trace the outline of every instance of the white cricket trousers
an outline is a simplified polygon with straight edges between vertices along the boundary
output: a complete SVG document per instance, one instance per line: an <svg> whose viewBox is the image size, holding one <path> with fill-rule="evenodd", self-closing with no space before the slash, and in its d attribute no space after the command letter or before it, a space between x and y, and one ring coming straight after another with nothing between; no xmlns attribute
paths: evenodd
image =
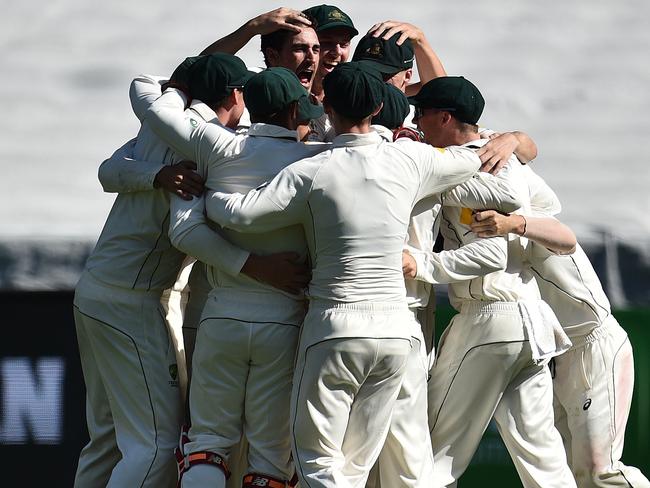
<svg viewBox="0 0 650 488"><path fill-rule="evenodd" d="M293 474L289 433L289 405L294 362L300 327L304 316L303 302L272 294L256 294L250 299L225 294L213 295L207 300L198 331L193 357L189 404L191 423L189 434L190 442L185 445L184 454L206 451L217 453L227 461L244 433L249 442L247 472L265 474L280 479L289 480ZM198 465L189 469L182 477L182 487L225 486L225 478L217 467Z"/></svg>
<svg viewBox="0 0 650 488"><path fill-rule="evenodd" d="M113 287L100 283L85 272L76 288L74 314L82 367L86 386L86 413L90 442L81 450L74 487L174 487L176 480L176 466L173 450L178 441L182 412L182 403L178 385L178 373L174 348L169 336L160 301L160 293L141 292Z"/></svg>
<svg viewBox="0 0 650 488"><path fill-rule="evenodd" d="M332 488L363 487L371 468L377 459L387 434L394 405L400 390L407 362L412 347L410 337L354 337L354 330L367 329L369 323L379 332L395 324L403 324L407 335L414 328L413 314L404 306L364 304L319 305L317 301L311 303L303 328L296 366L291 405L292 450L301 488L327 487ZM314 332L319 329L333 331L344 331L345 337L332 335L313 342Z"/></svg>
<svg viewBox="0 0 650 488"><path fill-rule="evenodd" d="M650 482L637 468L624 465L620 460L623 450L625 429L631 405L634 381L634 365L631 345L626 333L612 315L586 337L572 338L573 348L554 359L554 397L556 425L563 438L570 466L580 488L595 487L621 487L650 488Z"/></svg>
<svg viewBox="0 0 650 488"><path fill-rule="evenodd" d="M554 426L552 380L548 366L534 362L522 319L516 302L464 303L460 314L455 316L441 338L429 384L429 419L434 457L434 481L428 486L437 487L454 486L469 464L490 421L493 416L503 440L510 454L524 487L551 488L568 488L577 486L568 467L561 437Z"/></svg>
<svg viewBox="0 0 650 488"><path fill-rule="evenodd" d="M388 434L378 459L370 474L366 488L379 487L389 488L394 487L428 487L433 477L433 455L428 425L427 393L429 366L429 360L422 330L418 329L412 339L413 347L408 359L401 388L395 404Z"/></svg>

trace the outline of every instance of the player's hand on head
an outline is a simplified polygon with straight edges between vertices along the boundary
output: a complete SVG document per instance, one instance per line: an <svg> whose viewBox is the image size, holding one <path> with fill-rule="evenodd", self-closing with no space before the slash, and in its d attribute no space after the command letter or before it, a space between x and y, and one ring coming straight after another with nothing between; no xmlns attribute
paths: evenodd
<svg viewBox="0 0 650 488"><path fill-rule="evenodd" d="M519 145L518 139L511 133L504 133L502 134L491 134L488 142L477 151L477 154L481 160L482 164L479 171L496 174L504 167Z"/></svg>
<svg viewBox="0 0 650 488"><path fill-rule="evenodd" d="M263 35L271 33L281 29L285 29L294 32L301 32L301 27L307 27L312 24L304 15L301 11L285 7L281 7L267 12L256 17L250 21L251 28L258 34Z"/></svg>
<svg viewBox="0 0 650 488"><path fill-rule="evenodd" d="M298 294L306 288L311 278L311 271L307 264L299 261L299 254L292 252L283 252L264 256L260 256L251 254L241 270L242 273L258 281L263 282L281 290L294 294Z"/></svg>
<svg viewBox="0 0 650 488"><path fill-rule="evenodd" d="M159 171L154 180L154 187L163 189L177 195L185 200L190 200L195 196L201 196L204 190L204 180L196 171L197 166L194 162L185 160L170 166L165 166Z"/></svg>
<svg viewBox="0 0 650 488"><path fill-rule="evenodd" d="M406 39L410 39L412 42L417 43L421 42L424 38L424 32L418 27L409 23L391 20L387 20L376 24L371 27L367 33L377 37L381 37L386 40L398 33L402 33L399 37L396 42L400 46Z"/></svg>
<svg viewBox="0 0 650 488"><path fill-rule="evenodd" d="M472 221L470 225L471 230L479 237L486 237L503 236L512 231L512 220L510 215L505 215L493 210L486 210L475 212L472 217Z"/></svg>
<svg viewBox="0 0 650 488"><path fill-rule="evenodd" d="M411 279L415 279L417 272L417 264L415 260L408 250L403 250L402 255L402 265L403 277Z"/></svg>

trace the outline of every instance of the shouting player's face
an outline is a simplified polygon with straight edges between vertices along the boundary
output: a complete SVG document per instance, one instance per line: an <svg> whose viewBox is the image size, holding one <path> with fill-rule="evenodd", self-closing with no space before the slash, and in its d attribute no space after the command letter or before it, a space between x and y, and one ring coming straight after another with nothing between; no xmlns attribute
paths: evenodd
<svg viewBox="0 0 650 488"><path fill-rule="evenodd" d="M303 27L301 32L287 38L281 50L275 52L271 64L274 66L284 67L295 72L303 86L309 91L319 62L320 45L317 35L313 29Z"/></svg>

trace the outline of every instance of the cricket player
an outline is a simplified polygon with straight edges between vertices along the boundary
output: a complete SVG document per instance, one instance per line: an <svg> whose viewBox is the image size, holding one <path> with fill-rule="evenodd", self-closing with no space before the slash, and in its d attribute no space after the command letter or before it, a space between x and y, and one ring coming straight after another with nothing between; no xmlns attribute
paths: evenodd
<svg viewBox="0 0 650 488"><path fill-rule="evenodd" d="M173 486L175 482L175 464L172 452L177 440L182 416L182 399L179 393L175 352L168 334L160 301L162 292L173 284L185 256L171 246L167 234L169 219L169 192L161 188L153 190L119 193L101 235L75 290L74 309L81 359L87 391L87 414L90 442L81 452L74 486ZM136 159L163 162L168 165L180 161L150 130L149 125L143 122L134 149ZM250 75L239 58L229 56L228 87L242 86Z"/></svg>
<svg viewBox="0 0 650 488"><path fill-rule="evenodd" d="M624 435L632 398L634 375L632 348L626 333L611 314L611 307L598 278L588 258L573 236L572 246L557 253L558 239L567 232L554 217L562 210L559 200L542 179L528 167L526 175L531 191L532 212L526 215L504 215L491 212L480 212L474 215L472 230L480 235L505 235L512 233L525 236L532 241L527 257L527 263L539 286L542 297L553 309L573 345L571 349L553 360L552 367L554 392L555 422L564 442L570 467L580 488L626 486L649 487L650 483L638 468L624 465L620 460L623 451Z"/></svg>
<svg viewBox="0 0 650 488"><path fill-rule="evenodd" d="M357 62L339 65L324 79L325 105L337 133L331 150L288 166L265 187L244 195L216 193L207 202L208 215L226 227L249 232L258 232L299 224L304 227L313 268L309 289L310 305L301 333L291 404L292 447L301 487L332 487L363 486L386 437L394 403L399 393L407 359L411 353L411 336L418 333L419 326L407 306L401 266L401 255L411 210L416 201L454 186L470 178L481 162L472 150L452 148L440 150L412 141L388 143L370 128L370 119L381 110L383 86L379 73L369 71Z"/></svg>
<svg viewBox="0 0 650 488"><path fill-rule="evenodd" d="M435 307L430 284L417 279L416 273L411 274L407 271L405 275L406 294L409 307L420 324L419 334L412 336L412 341L419 346L413 348L407 364L403 382L394 410L388 435L378 460L376 473L371 473L366 487L380 485L385 487L398 486L428 486L433 476L433 457L428 429L427 404L427 380L433 356L431 348L427 348L423 332L434 332L428 321L434 322L430 313ZM433 235L438 233L441 202L444 198L445 204L473 208L495 208L502 209L518 207L516 193L503 181L483 173L474 175L472 179L440 195L433 196L419 203L411 216L403 256L403 268L413 257L433 248ZM372 128L377 131L389 142L401 134L400 128L409 110L409 104L405 95L392 84L386 84L382 111L372 119ZM428 446L415 449L411 446Z"/></svg>
<svg viewBox="0 0 650 488"><path fill-rule="evenodd" d="M263 483L284 487L293 474L290 452L289 429L289 400L296 346L305 308L301 289L292 289L290 294L243 277L232 277L213 267L207 274L213 287L202 315L193 362L193 378L190 388L191 425L188 442L184 447L185 458L181 481L183 486L224 486L228 474L227 461L233 447L245 432L249 444L249 471L244 477L243 486L258 486ZM186 99L181 92L168 91L152 105L148 118L155 131L177 151L207 170L206 187L224 191L248 191L266 182L291 162L323 151L327 145L298 143L297 127L322 114L322 107L312 104L307 92L294 72L285 68L270 68L255 75L244 87L244 98L253 122L247 134L235 135L213 124L196 125L182 115ZM289 251L306 256L305 235L299 225L281 230L248 236L226 230L228 239L251 252L267 253ZM191 239L199 252L209 254L212 250L209 240L201 246L200 238L194 237L191 211L171 228L172 240L182 245Z"/></svg>
<svg viewBox="0 0 650 488"><path fill-rule="evenodd" d="M454 486L468 465L491 418L495 420L524 486L529 487L567 487L576 486L567 464L560 436L553 424L552 381L546 363L571 345L549 307L541 301L535 281L526 275L522 264L526 241L500 238L477 239L469 230L468 212L445 205L443 200L441 231L445 239L445 252L428 254L430 260L425 270L417 270L434 283L449 283L451 305L459 310L441 339L429 386L429 418L434 456L434 477L432 486ZM462 77L442 77L428 82L412 100L416 107L416 121L431 143L442 147L452 144L478 146L485 143L479 136L477 123L484 106L483 97L474 85ZM525 209L530 207L526 183L520 175L521 165L513 158L507 169L500 172L498 177L507 178L518 192Z"/></svg>

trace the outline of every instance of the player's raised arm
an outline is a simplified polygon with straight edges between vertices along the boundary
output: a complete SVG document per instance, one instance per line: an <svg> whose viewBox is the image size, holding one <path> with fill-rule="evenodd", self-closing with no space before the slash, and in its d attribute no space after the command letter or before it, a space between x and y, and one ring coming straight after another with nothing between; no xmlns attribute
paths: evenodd
<svg viewBox="0 0 650 488"><path fill-rule="evenodd" d="M245 46L251 39L257 35L264 35L282 29L288 30L294 32L301 32L301 26L310 26L311 23L300 11L284 7L282 7L260 15L248 21L236 30L224 37L214 42L203 50L200 54L210 54L219 52L235 54Z"/></svg>
<svg viewBox="0 0 650 488"><path fill-rule="evenodd" d="M416 83L409 84L406 88L406 94L410 96L416 94L424 84L432 79L442 76L446 76L446 72L441 61L426 38L422 30L418 27L409 23L391 20L374 24L367 33L375 37L380 37L386 40L391 38L394 34L400 34L396 42L399 45L403 44L408 38L412 43L420 81Z"/></svg>

